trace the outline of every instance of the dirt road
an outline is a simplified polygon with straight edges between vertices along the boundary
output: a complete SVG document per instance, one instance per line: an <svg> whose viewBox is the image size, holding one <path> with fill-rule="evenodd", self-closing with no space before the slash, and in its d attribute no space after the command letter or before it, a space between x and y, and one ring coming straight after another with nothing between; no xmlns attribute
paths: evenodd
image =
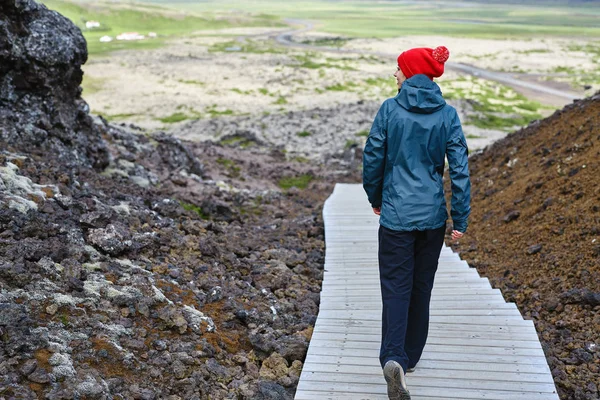
<svg viewBox="0 0 600 400"><path fill-rule="evenodd" d="M516 78L515 74L492 71L461 63L448 62L445 66L449 69L475 76L479 78L495 81L504 84L525 95L544 104L556 106L563 106L583 96L581 96L568 90L550 87L550 85L536 82L539 76L532 76L527 80ZM310 31L314 28L314 23L310 21L293 19L287 19L284 21L292 26L300 26L299 28L283 32L270 35L270 37L283 46L299 48L308 50L325 51L337 53L372 55L384 58L396 59L397 54L351 49L344 49L306 44L294 41L294 36ZM519 74L519 76L526 78L527 74Z"/></svg>

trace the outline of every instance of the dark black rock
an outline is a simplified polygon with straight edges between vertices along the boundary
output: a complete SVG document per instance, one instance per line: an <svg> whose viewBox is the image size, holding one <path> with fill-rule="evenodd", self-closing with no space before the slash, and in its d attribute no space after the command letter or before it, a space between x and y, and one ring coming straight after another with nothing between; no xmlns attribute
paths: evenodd
<svg viewBox="0 0 600 400"><path fill-rule="evenodd" d="M536 244L531 246L527 248L527 254L532 255L540 252L541 251L543 246L540 244Z"/></svg>
<svg viewBox="0 0 600 400"><path fill-rule="evenodd" d="M102 168L108 164L108 152L88 113L90 109L81 97L80 86L83 74L81 66L87 59L87 47L81 31L71 22L61 15L32 0L8 0L0 3L0 142L4 148L14 151L24 151L48 158L59 157L71 165L86 165Z"/></svg>
<svg viewBox="0 0 600 400"><path fill-rule="evenodd" d="M588 304L592 306L600 305L600 293L590 291L589 289L579 289L575 288L561 294L560 297L565 303L576 304Z"/></svg>
<svg viewBox="0 0 600 400"><path fill-rule="evenodd" d="M294 398L286 390L283 386L271 381L262 381L258 383L258 394L255 400L291 400Z"/></svg>
<svg viewBox="0 0 600 400"><path fill-rule="evenodd" d="M503 221L507 223L511 222L515 220L520 217L520 212L518 211L510 211L503 219Z"/></svg>

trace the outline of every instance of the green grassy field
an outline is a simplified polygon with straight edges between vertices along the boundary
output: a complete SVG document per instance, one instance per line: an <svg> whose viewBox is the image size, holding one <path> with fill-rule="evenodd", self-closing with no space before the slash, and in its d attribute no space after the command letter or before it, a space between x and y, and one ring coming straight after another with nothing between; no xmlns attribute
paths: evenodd
<svg viewBox="0 0 600 400"><path fill-rule="evenodd" d="M472 2L424 1L417 3L413 1L316 1L290 0L285 2L270 0L245 1L243 2L230 0L186 1L143 0L150 3L166 4L170 7L198 12L235 11L243 11L258 14L266 14L284 18L307 19L318 22L320 30L355 37L389 37L413 34L449 35L494 38L543 36L567 36L600 37L600 7L598 3L590 5L569 6L538 2L534 5L504 4L491 4L487 2Z"/></svg>
<svg viewBox="0 0 600 400"><path fill-rule="evenodd" d="M170 37L202 30L244 26L284 26L283 18L307 19L316 22L319 30L351 37L388 37L423 34L495 38L554 36L600 37L600 5L579 6L537 5L503 5L473 2L424 1L419 3L404 1L373 1L365 0L343 1L290 0L285 2L272 0L241 1L225 0L174 0L145 0L116 2L81 0L43 0L44 4L69 18L81 28L87 40L90 56L122 49L145 49L160 46ZM116 37L119 33L132 31L141 33L156 32L159 37L135 42L115 41L104 44L98 40L103 36ZM100 21L102 27L90 30L85 28L85 22L90 20Z"/></svg>
<svg viewBox="0 0 600 400"><path fill-rule="evenodd" d="M166 8L161 5L125 2L99 2L59 0L44 0L43 3L50 9L57 11L71 20L81 29L88 43L88 50L90 55L98 55L113 51L124 49L146 49L153 48L163 45L166 40L175 36L185 35L197 31L244 26L280 26L279 18L270 16L230 14L224 15L214 11L199 14L183 9ZM153 32L157 34L158 38L149 38L139 41L115 41L104 43L99 42L102 36L110 36L114 39L119 34L125 32L137 32L143 35ZM86 29L86 22L91 20L101 22L100 28ZM171 3L164 1L165 6Z"/></svg>

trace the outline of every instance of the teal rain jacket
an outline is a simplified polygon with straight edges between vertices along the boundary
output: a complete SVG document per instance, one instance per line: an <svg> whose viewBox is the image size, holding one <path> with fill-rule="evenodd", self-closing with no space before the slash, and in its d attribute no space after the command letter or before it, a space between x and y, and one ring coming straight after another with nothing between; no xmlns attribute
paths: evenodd
<svg viewBox="0 0 600 400"><path fill-rule="evenodd" d="M445 224L448 215L442 179L447 155L452 190L451 213L455 231L466 232L470 210L470 184L468 166L468 148L456 110L443 99L439 86L424 75L418 74L404 81L397 96L386 100L380 108L374 121L364 150L363 163L363 186L373 208L381 207L380 224L389 229L400 231L427 230L439 228Z"/></svg>

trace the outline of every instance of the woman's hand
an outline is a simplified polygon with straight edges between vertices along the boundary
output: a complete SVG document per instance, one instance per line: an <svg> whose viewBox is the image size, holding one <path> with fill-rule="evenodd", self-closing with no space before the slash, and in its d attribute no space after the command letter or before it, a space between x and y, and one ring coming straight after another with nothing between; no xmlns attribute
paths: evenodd
<svg viewBox="0 0 600 400"><path fill-rule="evenodd" d="M465 234L456 230L453 230L451 236L452 240L456 240L462 238L464 235Z"/></svg>
<svg viewBox="0 0 600 400"><path fill-rule="evenodd" d="M373 210L374 213L379 216L381 213L381 207L374 207Z"/></svg>

